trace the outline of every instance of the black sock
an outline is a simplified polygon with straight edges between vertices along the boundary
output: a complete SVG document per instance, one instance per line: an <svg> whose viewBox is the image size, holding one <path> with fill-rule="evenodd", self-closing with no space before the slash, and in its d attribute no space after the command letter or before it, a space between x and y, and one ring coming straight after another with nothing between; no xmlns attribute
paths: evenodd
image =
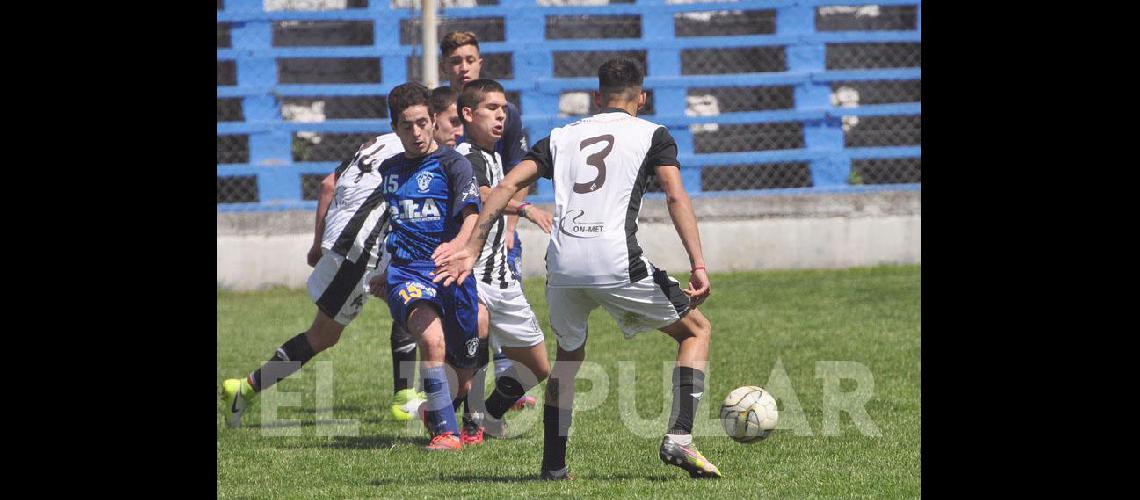
<svg viewBox="0 0 1140 500"><path fill-rule="evenodd" d="M417 355L417 347L414 340L408 331L393 320L390 336L393 378L393 393L412 388L414 383L414 374Z"/></svg>
<svg viewBox="0 0 1140 500"><path fill-rule="evenodd" d="M259 392L264 388L270 387L278 380L285 378L298 370L316 354L306 338L303 332L288 340L278 348L272 357L264 364L250 375L249 381L254 390ZM263 386L262 377L262 370L268 370L271 374L269 384Z"/></svg>
<svg viewBox="0 0 1140 500"><path fill-rule="evenodd" d="M691 434L695 414L704 390L704 372L688 367L677 366L673 372L673 401L667 434Z"/></svg>
<svg viewBox="0 0 1140 500"><path fill-rule="evenodd" d="M550 471L560 470L566 467L566 451L568 436L568 432L572 419L572 410L563 410L555 406L544 405L544 436L543 457L541 470Z"/></svg>
<svg viewBox="0 0 1140 500"><path fill-rule="evenodd" d="M520 381L513 367L504 372L496 381L495 387L490 397L487 398L485 404L487 413L495 419L500 419L507 410L520 398L525 394L525 389Z"/></svg>

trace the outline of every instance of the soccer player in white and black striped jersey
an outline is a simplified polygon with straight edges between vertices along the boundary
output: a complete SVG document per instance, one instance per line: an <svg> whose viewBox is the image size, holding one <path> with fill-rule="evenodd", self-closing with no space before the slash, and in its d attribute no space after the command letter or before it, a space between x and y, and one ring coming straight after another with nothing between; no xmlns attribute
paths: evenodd
<svg viewBox="0 0 1140 500"><path fill-rule="evenodd" d="M645 102L642 72L635 61L623 58L609 60L599 68L598 114L552 130L550 136L536 143L529 153L492 191L481 210L475 233L463 249L441 248L434 253L436 280L446 284L469 276L480 250L516 191L533 183L541 176L552 179L555 190L555 227L547 251L547 294L552 329L559 345L547 386L544 413L544 452L540 478L569 479L565 448L572 416L575 376L585 355L588 313L601 305L613 317L627 338L641 331L658 329L677 341L678 349L673 377L673 409L658 454L664 463L682 468L693 477L720 477L719 469L696 450L691 433L695 411L704 390L704 371L707 365L711 325L697 308L710 294L711 288L704 261L696 219L681 180L676 144L665 127L635 117ZM666 272L653 266L643 255L636 236L641 200L651 176L656 176L666 196L669 213L692 265L689 288L683 290Z"/></svg>
<svg viewBox="0 0 1140 500"><path fill-rule="evenodd" d="M295 336L281 345L267 362L243 379L228 379L223 382L223 396L227 409L227 426L240 427L242 412L257 393L298 370L315 355L335 345L344 329L360 312L368 297L367 278L386 265L381 258L386 256L380 245L380 236L387 226L388 212L385 206L361 225L349 224L351 218L383 181L378 168L384 160L404 152L404 147L395 133L378 136L361 146L351 161L330 174L332 184L327 203L321 203L327 210L318 210L314 247L318 249L317 256L310 250L309 263L315 268L306 283L310 296L318 308L316 317L308 330ZM350 245L336 246L340 240L349 241Z"/></svg>
<svg viewBox="0 0 1140 500"><path fill-rule="evenodd" d="M480 54L479 42L475 33L468 31L454 31L444 34L440 41L440 70L448 79L452 88L462 90L465 83L481 78L483 59ZM504 173L508 173L521 160L528 150L528 144L519 109L508 101L501 137L495 143L494 151L500 154ZM508 214L506 218L507 233L513 235L506 240L508 264L516 279L521 279L522 245L518 233L515 229L519 219L518 215ZM502 375L512 364L499 349L492 349L496 376ZM515 409L535 406L534 398L524 395ZM514 199L520 203L524 203L528 190L519 190Z"/></svg>
<svg viewBox="0 0 1140 500"><path fill-rule="evenodd" d="M482 401L484 369L476 376L465 404L461 437L464 445L482 443L484 420L495 435L502 433L502 416L532 387L546 379L549 368L543 333L519 282L509 268L506 240L514 235L507 230L505 216L499 219L487 238L474 269L479 297L479 320L480 338L488 337L496 350L500 350L514 363L497 377L494 391L486 401ZM466 140L455 148L471 162L482 198L504 177L501 156L495 149L496 142L502 137L507 104L504 89L498 82L488 79L475 79L464 84L457 106L464 127ZM544 210L511 199L506 212L525 217L549 234L551 226L551 215ZM486 405L485 421L482 412L472 408L473 400ZM478 368L482 369L488 358L483 354Z"/></svg>

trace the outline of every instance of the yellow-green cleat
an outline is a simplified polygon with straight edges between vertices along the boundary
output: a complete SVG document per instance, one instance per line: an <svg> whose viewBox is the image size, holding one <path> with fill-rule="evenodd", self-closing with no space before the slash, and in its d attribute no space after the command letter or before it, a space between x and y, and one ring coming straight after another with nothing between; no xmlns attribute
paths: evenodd
<svg viewBox="0 0 1140 500"><path fill-rule="evenodd" d="M226 421L227 426L233 428L240 427L242 414L256 394L246 379L228 379L223 382L222 399L225 403Z"/></svg>
<svg viewBox="0 0 1140 500"><path fill-rule="evenodd" d="M397 392L394 396L391 406L392 416L398 421L408 421L414 419L414 413L421 403L425 402L427 397L424 392L417 392L412 389L405 389Z"/></svg>
<svg viewBox="0 0 1140 500"><path fill-rule="evenodd" d="M659 452L660 459L666 464L678 467L688 472L692 478L718 478L722 477L720 470L699 452L692 443L684 445L675 441L666 435L663 440Z"/></svg>

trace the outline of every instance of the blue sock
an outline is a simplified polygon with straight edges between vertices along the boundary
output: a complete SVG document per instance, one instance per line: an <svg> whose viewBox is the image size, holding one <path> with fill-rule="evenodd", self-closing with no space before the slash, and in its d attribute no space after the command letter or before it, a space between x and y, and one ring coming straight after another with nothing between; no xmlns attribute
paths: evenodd
<svg viewBox="0 0 1140 500"><path fill-rule="evenodd" d="M421 374L423 378L423 386L427 396L425 418L433 436L447 432L451 432L458 436L458 424L455 418L455 412L453 408L448 381L444 366L432 368L421 368Z"/></svg>

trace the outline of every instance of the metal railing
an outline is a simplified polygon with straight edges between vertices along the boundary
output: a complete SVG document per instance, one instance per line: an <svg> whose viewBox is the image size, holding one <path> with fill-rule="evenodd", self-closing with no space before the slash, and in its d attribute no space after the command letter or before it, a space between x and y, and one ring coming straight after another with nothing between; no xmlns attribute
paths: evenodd
<svg viewBox="0 0 1140 500"><path fill-rule="evenodd" d="M520 109L530 143L595 110L585 93L596 89L597 65L618 53L643 62L650 102L642 117L666 126L677 141L684 185L691 194L742 193L818 193L921 189L921 2L914 0L847 1L797 0L682 2L653 0L585 6L555 6L556 0L502 0L479 6L472 0L442 0L439 34L458 29L476 31L485 60L483 76L499 79ZM419 77L419 10L357 0L294 1L226 0L218 9L218 211L313 209L317 183L370 136L391 131L384 97L394 86ZM552 200L549 181L541 179L532 200ZM326 10L273 10L290 5L309 4Z"/></svg>

